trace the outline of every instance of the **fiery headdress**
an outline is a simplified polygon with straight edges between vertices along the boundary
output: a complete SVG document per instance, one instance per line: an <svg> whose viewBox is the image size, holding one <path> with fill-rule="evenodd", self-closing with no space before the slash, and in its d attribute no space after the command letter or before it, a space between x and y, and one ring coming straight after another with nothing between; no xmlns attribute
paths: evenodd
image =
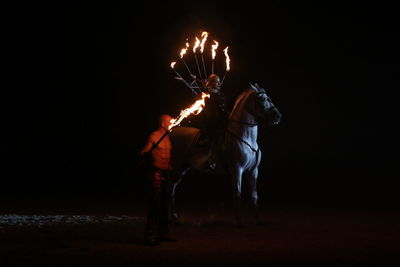
<svg viewBox="0 0 400 267"><path fill-rule="evenodd" d="M194 94L199 95L202 91L206 91L205 85L210 74L215 74L214 67L214 62L217 57L217 51L220 43L215 40L210 44L211 48L210 50L211 54L210 61L211 59L211 73L207 73L206 62L204 52L207 45L207 41L209 36L209 32L203 31L201 35L201 40L196 36L194 37L193 46L189 51L190 44L188 39L186 39L185 47L180 50L179 56L181 61L184 65L190 77L189 80L183 78L186 76L181 76L177 71L171 64L171 66L174 71L178 76L178 80L182 80L191 90ZM224 80L226 75L230 70L230 58L228 54L228 46L223 50L225 57L225 65L226 63L225 73L222 80L221 85ZM186 60L190 60L188 53L190 51L195 60L195 73L197 69L197 74L193 76L193 73L189 67ZM197 52L200 49L201 58L201 62L198 61ZM203 67L203 71L200 70L200 64L202 63Z"/></svg>
<svg viewBox="0 0 400 267"><path fill-rule="evenodd" d="M201 56L204 70L205 79L207 79L208 75L206 71L205 64L203 56L204 48L206 44L208 36L208 32L204 31L201 36L202 38L201 42L196 36L195 38L195 42L192 50L195 58L199 74L200 80L198 80L196 76L192 74L184 59L184 55L186 55L189 48L189 44L188 39L185 46L180 52L179 56L182 62L183 62L193 81L189 83L179 74L175 68L177 62L175 61L171 62L170 65L171 68L177 76L175 78L182 81L195 95L199 95L201 92L201 98L195 101L193 105L181 111L179 115L175 118L170 121L170 125L168 129L158 141L153 145L152 150L156 148L159 143L171 132L173 128L177 126L181 123L183 119L187 118L190 114L198 115L202 111L205 106L205 99L210 97L210 94L202 91L207 88L205 88L198 86L199 82L203 87L206 82L200 78L202 78L196 54L197 48L200 47ZM212 74L214 74L214 61L216 57L216 54L219 43L214 40L214 45L212 45L211 55L212 63ZM226 71L224 77L225 78L226 74L230 69L230 59L228 55L228 46L224 50L226 58Z"/></svg>
<svg viewBox="0 0 400 267"><path fill-rule="evenodd" d="M209 34L207 31L203 31L201 35L202 39L201 40L196 36L193 44L193 48L189 51L189 43L188 38L184 48L182 48L179 54L180 59L184 64L190 76L191 82L186 80L179 74L175 68L177 63L175 61L170 64L172 69L178 77L175 77L179 80L182 80L187 87L196 95L202 94L200 99L199 99L190 107L181 111L180 115L176 118L171 120L171 124L169 127L170 131L174 127L179 126L180 122L191 114L197 115L203 110L205 103L205 99L210 97L210 93L205 93L204 91L208 92L209 91L205 88L206 80L209 75L206 70L206 66L205 61L203 55ZM198 73L200 79L193 75L189 67L186 63L185 59L190 56L187 53L191 51L196 63ZM219 46L219 42L213 39L213 43L211 46L211 58L210 56L212 67L211 74L214 74L214 62L217 56L217 50ZM221 85L224 80L226 75L230 70L230 58L228 54L228 46L223 51L225 55L225 61L226 65L225 74L222 80ZM200 50L204 73L201 73L198 59L196 54L198 49ZM203 74L205 79L204 81L202 78Z"/></svg>

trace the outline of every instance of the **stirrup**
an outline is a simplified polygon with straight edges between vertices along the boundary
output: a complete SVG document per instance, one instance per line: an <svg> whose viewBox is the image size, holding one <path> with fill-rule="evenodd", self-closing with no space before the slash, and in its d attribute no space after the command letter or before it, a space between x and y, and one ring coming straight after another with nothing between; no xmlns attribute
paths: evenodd
<svg viewBox="0 0 400 267"><path fill-rule="evenodd" d="M213 160L209 160L208 163L207 167L209 167L207 168L214 171L215 170L217 165Z"/></svg>

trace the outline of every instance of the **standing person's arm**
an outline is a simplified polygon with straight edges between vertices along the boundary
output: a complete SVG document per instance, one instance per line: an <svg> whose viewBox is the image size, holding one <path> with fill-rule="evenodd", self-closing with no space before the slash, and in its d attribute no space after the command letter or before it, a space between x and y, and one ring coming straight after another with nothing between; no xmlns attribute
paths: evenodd
<svg viewBox="0 0 400 267"><path fill-rule="evenodd" d="M144 155L142 154L149 152L155 143L155 138L153 137L155 137L153 133L152 133L147 140L147 141L143 149L141 150L140 155Z"/></svg>

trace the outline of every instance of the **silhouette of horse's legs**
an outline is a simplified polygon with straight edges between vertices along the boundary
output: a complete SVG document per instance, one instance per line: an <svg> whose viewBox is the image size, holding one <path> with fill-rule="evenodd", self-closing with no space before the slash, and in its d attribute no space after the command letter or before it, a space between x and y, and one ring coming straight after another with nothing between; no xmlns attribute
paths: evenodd
<svg viewBox="0 0 400 267"><path fill-rule="evenodd" d="M169 207L169 221L171 222L178 223L180 222L178 213L176 207L176 203L175 198L176 190L178 185L183 179L183 178L190 168L189 167L185 167L182 171L178 172L178 176L176 182L174 182L171 194L170 202Z"/></svg>
<svg viewBox="0 0 400 267"><path fill-rule="evenodd" d="M232 181L233 193L233 204L235 220L239 226L242 224L241 219L240 209L241 199L241 195L242 177L243 171L241 167L239 166L235 166L231 168L230 172Z"/></svg>
<svg viewBox="0 0 400 267"><path fill-rule="evenodd" d="M258 173L258 168L256 168L246 174L246 178L248 179L249 187L250 190L251 204L255 220L256 220L256 223L259 223L259 219L258 202L257 183Z"/></svg>
<svg viewBox="0 0 400 267"><path fill-rule="evenodd" d="M181 178L178 182L174 183L172 193L171 192L170 204L169 221L172 222L176 223L179 222L179 217L176 208L176 203L175 199L176 189L177 185L181 182L182 179Z"/></svg>

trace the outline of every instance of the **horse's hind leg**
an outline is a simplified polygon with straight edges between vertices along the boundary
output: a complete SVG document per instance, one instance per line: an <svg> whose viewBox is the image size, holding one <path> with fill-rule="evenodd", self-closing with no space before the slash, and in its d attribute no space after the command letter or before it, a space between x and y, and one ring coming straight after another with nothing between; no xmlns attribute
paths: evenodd
<svg viewBox="0 0 400 267"><path fill-rule="evenodd" d="M176 207L175 194L176 196L176 189L178 185L182 180L184 176L189 170L191 168L187 167L182 170L183 171L178 172L178 177L176 177L176 180L173 185L171 195L169 209L169 221L171 222L178 223L180 222L178 213Z"/></svg>
<svg viewBox="0 0 400 267"><path fill-rule="evenodd" d="M179 223L179 218L178 214L176 210L175 198L176 188L182 179L181 179L175 183L174 184L172 187L171 198L170 197L169 209L169 213L168 211L169 216L168 220L173 223Z"/></svg>
<svg viewBox="0 0 400 267"><path fill-rule="evenodd" d="M171 222L178 223L179 221L179 217L176 208L176 203L175 199L176 189L177 185L180 183L181 179L178 182L174 183L172 190L170 201L170 202L169 221Z"/></svg>

